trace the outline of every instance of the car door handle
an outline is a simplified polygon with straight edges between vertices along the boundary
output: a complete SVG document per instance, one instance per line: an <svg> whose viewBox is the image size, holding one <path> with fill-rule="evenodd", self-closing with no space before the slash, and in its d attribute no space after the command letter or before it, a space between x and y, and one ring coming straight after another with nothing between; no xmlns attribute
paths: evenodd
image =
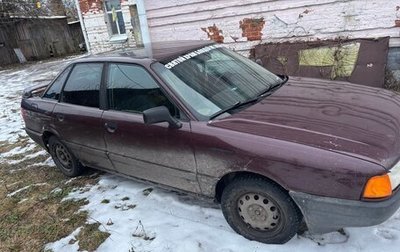
<svg viewBox="0 0 400 252"><path fill-rule="evenodd" d="M113 133L115 132L117 128L117 124L113 122L107 122L104 124L106 129L109 133Z"/></svg>
<svg viewBox="0 0 400 252"><path fill-rule="evenodd" d="M65 118L63 114L56 114L56 116L57 120L61 122L64 121L64 117Z"/></svg>
<svg viewBox="0 0 400 252"><path fill-rule="evenodd" d="M38 105L35 103L33 103L31 104L32 108L33 108L37 110L38 109Z"/></svg>

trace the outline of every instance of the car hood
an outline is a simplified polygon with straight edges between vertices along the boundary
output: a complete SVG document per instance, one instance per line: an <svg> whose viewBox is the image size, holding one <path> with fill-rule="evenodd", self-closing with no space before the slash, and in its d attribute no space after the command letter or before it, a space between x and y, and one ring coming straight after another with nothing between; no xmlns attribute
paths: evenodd
<svg viewBox="0 0 400 252"><path fill-rule="evenodd" d="M271 95L258 103L228 117L210 122L212 126L293 142L342 153L373 162L387 168L391 168L400 156L400 96L393 92L387 90L352 84L345 82L331 81L307 78L292 77L287 83Z"/></svg>

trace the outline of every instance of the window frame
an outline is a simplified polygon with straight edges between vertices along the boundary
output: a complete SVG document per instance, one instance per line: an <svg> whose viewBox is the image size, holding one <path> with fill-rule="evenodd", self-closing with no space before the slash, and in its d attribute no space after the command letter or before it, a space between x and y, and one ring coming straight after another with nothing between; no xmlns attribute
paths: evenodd
<svg viewBox="0 0 400 252"><path fill-rule="evenodd" d="M116 33L114 34L111 27L111 22L113 22L112 19L109 18L109 14L112 14L112 10L108 11L107 8L107 0L103 1L104 9L107 21L108 22L110 23L109 31L109 35L112 37L113 36L117 36L127 34L126 29L124 17L123 18L122 5L120 10L115 10L117 16L117 20L115 21L118 33ZM125 27L125 33L121 33L118 20L118 12L120 12L122 16L122 20Z"/></svg>
<svg viewBox="0 0 400 252"><path fill-rule="evenodd" d="M103 90L105 74L105 70L106 66L105 62L99 61L87 61L85 62L81 62L73 63L70 71L63 85L61 90L60 95L58 102L61 103L75 106L79 106L87 108L104 110L104 99L102 99L103 93L102 89ZM102 65L102 69L100 82L99 91L99 107L93 107L77 104L66 102L62 100L64 90L67 83L70 78L71 74L77 65L81 65L84 64L100 64Z"/></svg>
<svg viewBox="0 0 400 252"><path fill-rule="evenodd" d="M103 100L104 108L102 109L109 111L114 111L120 113L124 113L132 115L137 115L141 116L144 114L141 112L132 112L116 110L109 107L108 93L107 89L108 89L110 70L110 65L112 64L127 65L136 66L141 68L149 74L150 78L152 78L162 93L168 100L179 112L180 117L178 120L185 122L191 121L189 118L181 107L177 105L177 103L165 89L158 80L149 69L148 69L143 65L138 63L130 62L108 61L110 62L105 62L105 65L103 69L104 73L103 74L104 80L102 83L103 94L100 93L100 99L105 99Z"/></svg>
<svg viewBox="0 0 400 252"><path fill-rule="evenodd" d="M42 99L56 101L56 102L60 102L60 101L65 84L69 78L70 75L74 67L74 64L68 64L64 69L57 74L57 75L51 82L47 87L43 93L41 97ZM62 84L61 86L60 93L58 99L53 99L45 97L44 97L45 95L48 91L61 76L65 71L69 71L67 74L66 78Z"/></svg>
<svg viewBox="0 0 400 252"><path fill-rule="evenodd" d="M107 91L109 72L109 64L117 64L134 65L143 68L150 76L155 82L165 96L179 111L180 116L179 120L183 122L187 122L192 121L188 115L185 111L185 108L179 102L174 99L164 85L163 80L158 77L151 67L151 63L148 68L142 64L134 62L118 61L106 61L94 60L92 61L83 61L70 64L63 69L57 76L49 86L48 88L52 85L55 80L66 70L71 67L69 71L68 75L62 86L59 99L57 101L52 99L45 99L48 100L52 100L57 102L74 106L79 106L84 107L90 109L98 109L106 111L115 111L120 113L124 113L132 115L142 115L142 113L137 113L122 111L114 110L109 108L108 103L108 96ZM99 95L99 108L90 107L82 105L74 104L61 101L65 86L69 79L72 72L77 65L82 64L90 64L92 63L103 64L102 70L100 86Z"/></svg>

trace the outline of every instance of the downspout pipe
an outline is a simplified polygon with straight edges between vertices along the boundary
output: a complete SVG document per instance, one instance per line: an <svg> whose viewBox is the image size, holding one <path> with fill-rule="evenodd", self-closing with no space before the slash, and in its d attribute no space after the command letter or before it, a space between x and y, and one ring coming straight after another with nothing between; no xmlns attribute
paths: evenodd
<svg viewBox="0 0 400 252"><path fill-rule="evenodd" d="M143 42L145 49L145 50L148 54L150 57L152 55L150 34L149 31L147 20L146 11L144 1L146 0L136 0L136 5L138 13L140 25L141 33Z"/></svg>
<svg viewBox="0 0 400 252"><path fill-rule="evenodd" d="M86 29L80 7L79 0L75 0L75 4L77 9L78 15L80 22L80 24L83 35L85 42L86 48L88 53L91 54L91 50L90 45L89 43Z"/></svg>

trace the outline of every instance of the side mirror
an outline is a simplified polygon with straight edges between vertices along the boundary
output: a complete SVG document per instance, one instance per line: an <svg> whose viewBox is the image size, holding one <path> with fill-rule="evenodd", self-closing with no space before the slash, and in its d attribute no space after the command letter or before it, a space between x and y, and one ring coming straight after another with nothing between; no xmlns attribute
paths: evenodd
<svg viewBox="0 0 400 252"><path fill-rule="evenodd" d="M178 120L176 118L172 117L168 109L164 106L158 106L160 107L156 107L143 111L143 119L145 124L152 124L164 122L168 122L170 128L180 128L182 127L182 123Z"/></svg>

